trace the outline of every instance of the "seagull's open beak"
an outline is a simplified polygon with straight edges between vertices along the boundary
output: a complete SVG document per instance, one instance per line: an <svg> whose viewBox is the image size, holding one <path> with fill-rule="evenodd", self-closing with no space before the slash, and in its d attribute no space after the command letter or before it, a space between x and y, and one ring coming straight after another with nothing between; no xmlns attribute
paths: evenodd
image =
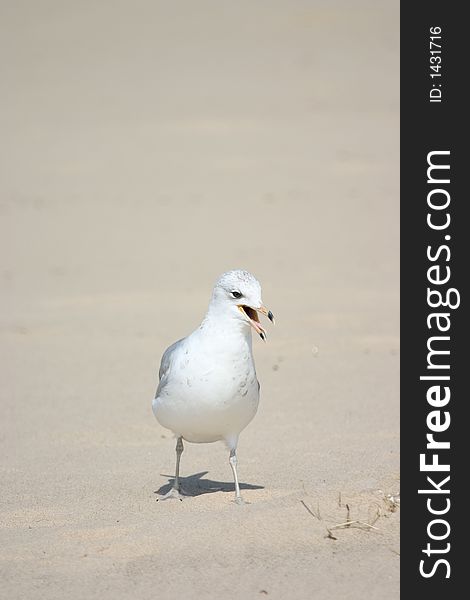
<svg viewBox="0 0 470 600"><path fill-rule="evenodd" d="M248 317L250 324L265 342L266 340L266 333L265 329L261 325L259 319L258 312L259 312L268 317L270 321L274 324L274 314L263 305L255 309L246 305L238 305L239 310Z"/></svg>

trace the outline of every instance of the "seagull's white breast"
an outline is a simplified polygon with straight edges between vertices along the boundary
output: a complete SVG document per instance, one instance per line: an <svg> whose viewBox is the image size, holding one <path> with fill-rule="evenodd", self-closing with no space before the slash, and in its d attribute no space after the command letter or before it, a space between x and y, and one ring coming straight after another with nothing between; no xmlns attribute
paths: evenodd
<svg viewBox="0 0 470 600"><path fill-rule="evenodd" d="M157 419L162 425L190 442L211 442L223 439L227 440L235 438L248 424L256 414L259 400L259 388L251 348L251 335L245 335L238 331L227 331L220 335L213 335L200 328L176 345L171 351L153 403L153 410Z"/></svg>

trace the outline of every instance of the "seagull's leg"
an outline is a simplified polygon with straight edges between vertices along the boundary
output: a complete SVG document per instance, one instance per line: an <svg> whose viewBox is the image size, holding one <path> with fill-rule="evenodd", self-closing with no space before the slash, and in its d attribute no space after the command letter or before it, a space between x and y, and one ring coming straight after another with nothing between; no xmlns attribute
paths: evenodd
<svg viewBox="0 0 470 600"><path fill-rule="evenodd" d="M231 467L234 479L235 487L235 502L238 504L245 504L241 496L238 478L237 469L237 461L236 448L232 448L230 452L230 456L229 460Z"/></svg>
<svg viewBox="0 0 470 600"><path fill-rule="evenodd" d="M173 487L178 493L180 490L179 473L180 467L180 463L181 455L184 449L182 437L178 437L176 447L176 464L175 477Z"/></svg>
<svg viewBox="0 0 470 600"><path fill-rule="evenodd" d="M181 455L184 449L182 437L178 437L176 447L176 463L175 476L172 488L167 494L160 498L160 500L165 500L171 498L175 498L181 500L183 499L181 492L179 477L180 463Z"/></svg>

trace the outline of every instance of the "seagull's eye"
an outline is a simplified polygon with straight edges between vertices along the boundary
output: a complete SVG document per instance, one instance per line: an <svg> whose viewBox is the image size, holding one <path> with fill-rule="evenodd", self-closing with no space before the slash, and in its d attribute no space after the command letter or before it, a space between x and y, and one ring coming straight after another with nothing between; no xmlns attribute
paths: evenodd
<svg viewBox="0 0 470 600"><path fill-rule="evenodd" d="M236 299L240 299L242 296L242 294L238 291L232 291L231 294L232 297Z"/></svg>

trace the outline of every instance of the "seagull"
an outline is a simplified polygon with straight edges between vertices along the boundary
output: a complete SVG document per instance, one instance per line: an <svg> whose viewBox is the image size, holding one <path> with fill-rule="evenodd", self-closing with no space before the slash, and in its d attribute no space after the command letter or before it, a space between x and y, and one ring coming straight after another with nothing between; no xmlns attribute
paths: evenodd
<svg viewBox="0 0 470 600"><path fill-rule="evenodd" d="M192 443L206 443L224 441L230 453L229 460L234 480L236 504L243 504L237 473L237 446L240 433L252 420L257 412L260 386L257 378L252 351L252 329L266 342L266 331L261 325L258 313L263 314L274 324L274 315L262 303L260 282L251 274L243 270L233 270L222 274L215 284L207 312L201 324L193 333L171 345L163 354L159 371L159 383L152 406L155 417L162 426L172 431L176 438L176 466L173 487L162 499L171 498L182 499L179 476L181 455L184 449L183 440Z"/></svg>

